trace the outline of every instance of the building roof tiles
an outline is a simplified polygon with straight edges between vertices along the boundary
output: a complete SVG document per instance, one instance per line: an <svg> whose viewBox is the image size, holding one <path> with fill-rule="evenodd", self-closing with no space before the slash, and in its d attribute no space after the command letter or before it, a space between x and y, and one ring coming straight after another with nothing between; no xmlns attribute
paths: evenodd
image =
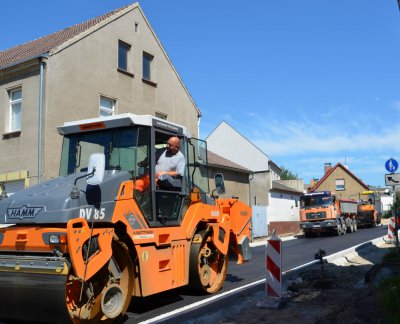
<svg viewBox="0 0 400 324"><path fill-rule="evenodd" d="M251 173L251 170L247 169L247 168L240 165L215 153L208 151L208 161L210 165L212 165L224 167L241 171L245 173Z"/></svg>
<svg viewBox="0 0 400 324"><path fill-rule="evenodd" d="M325 173L323 177L311 188L310 188L308 192L314 192L334 171L335 170L340 167L341 168L346 172L353 178L362 186L367 190L369 189L368 185L367 185L361 180L345 166L341 163L339 162L333 167Z"/></svg>
<svg viewBox="0 0 400 324"><path fill-rule="evenodd" d="M56 32L14 47L6 50L0 51L0 69L29 59L41 55L48 53L53 49L71 39L108 18L123 10L129 6L125 6L105 14Z"/></svg>

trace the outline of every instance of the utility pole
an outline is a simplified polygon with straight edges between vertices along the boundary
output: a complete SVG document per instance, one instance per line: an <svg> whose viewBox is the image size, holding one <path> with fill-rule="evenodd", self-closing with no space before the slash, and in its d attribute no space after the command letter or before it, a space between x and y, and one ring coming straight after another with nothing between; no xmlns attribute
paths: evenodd
<svg viewBox="0 0 400 324"><path fill-rule="evenodd" d="M398 163L395 159L391 158L386 161L385 166L386 170L391 173L385 175L385 185L387 186L391 186L393 191L393 201L392 216L394 217L395 221L395 234L394 232L395 238L397 255L400 255L399 247L398 228L398 220L396 204L396 188L400 183L400 173L395 173L395 172L398 168ZM399 2L399 6L400 4L400 0L398 0Z"/></svg>
<svg viewBox="0 0 400 324"><path fill-rule="evenodd" d="M397 255L399 256L400 254L399 247L398 228L398 218L396 204L396 186L392 186L393 190L393 205L392 214L395 220L395 224L394 229L395 227L395 234L394 232L395 238Z"/></svg>

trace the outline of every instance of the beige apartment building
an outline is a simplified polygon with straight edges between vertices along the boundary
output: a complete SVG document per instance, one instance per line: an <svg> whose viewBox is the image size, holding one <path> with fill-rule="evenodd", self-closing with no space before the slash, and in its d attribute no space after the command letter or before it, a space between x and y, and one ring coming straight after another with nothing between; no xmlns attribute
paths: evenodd
<svg viewBox="0 0 400 324"><path fill-rule="evenodd" d="M56 127L68 121L122 113L147 114L154 115L186 126L194 135L198 135L198 123L201 113L196 105L146 18L139 5L135 3L30 42L0 52L0 182L6 183L7 192L12 192L35 183L40 179L47 179L58 175L62 138L58 135Z"/></svg>

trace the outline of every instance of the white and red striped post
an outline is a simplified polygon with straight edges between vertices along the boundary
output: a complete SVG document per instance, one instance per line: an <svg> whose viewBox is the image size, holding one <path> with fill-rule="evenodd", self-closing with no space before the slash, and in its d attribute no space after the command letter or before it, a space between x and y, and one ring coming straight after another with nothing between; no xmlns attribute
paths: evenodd
<svg viewBox="0 0 400 324"><path fill-rule="evenodd" d="M282 241L279 237L275 236L275 230L273 234L267 241L266 248L266 297L278 298L282 298L282 257L281 253L282 249Z"/></svg>
<svg viewBox="0 0 400 324"><path fill-rule="evenodd" d="M389 241L394 241L395 224L395 218L393 217L391 217L389 221L388 228L388 234L387 236Z"/></svg>

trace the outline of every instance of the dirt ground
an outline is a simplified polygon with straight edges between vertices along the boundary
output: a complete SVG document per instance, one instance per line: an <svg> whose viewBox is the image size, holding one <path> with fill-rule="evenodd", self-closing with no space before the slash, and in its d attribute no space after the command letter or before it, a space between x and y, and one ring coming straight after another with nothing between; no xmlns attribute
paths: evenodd
<svg viewBox="0 0 400 324"><path fill-rule="evenodd" d="M263 300L263 296L252 296L246 301L253 305L244 309L240 313L233 316L225 316L217 322L222 323L268 323L333 323L385 323L385 319L377 303L375 288L371 288L367 287L359 288L349 284L326 287L320 287L314 284L319 280L315 280L313 285L312 281L300 286L296 292L287 292L292 295L287 298L286 302L278 309L270 309L261 307ZM353 279L360 276L359 270L350 267L346 272L346 275L352 275L354 269L354 275Z"/></svg>
<svg viewBox="0 0 400 324"><path fill-rule="evenodd" d="M377 246L372 245L348 256L340 258L333 263L323 264L323 270L320 264L310 267L303 271L299 270L295 273L284 276L283 285L283 298L279 308L271 308L270 300L266 299L264 291L259 291L251 295L243 295L238 297L236 302L209 319L215 323L286 323L344 323L348 324L365 323L387 323L377 301L377 285L382 278L393 274L392 270L383 267L381 262L382 258L394 245L382 243ZM195 320L191 323L200 323L200 321Z"/></svg>

